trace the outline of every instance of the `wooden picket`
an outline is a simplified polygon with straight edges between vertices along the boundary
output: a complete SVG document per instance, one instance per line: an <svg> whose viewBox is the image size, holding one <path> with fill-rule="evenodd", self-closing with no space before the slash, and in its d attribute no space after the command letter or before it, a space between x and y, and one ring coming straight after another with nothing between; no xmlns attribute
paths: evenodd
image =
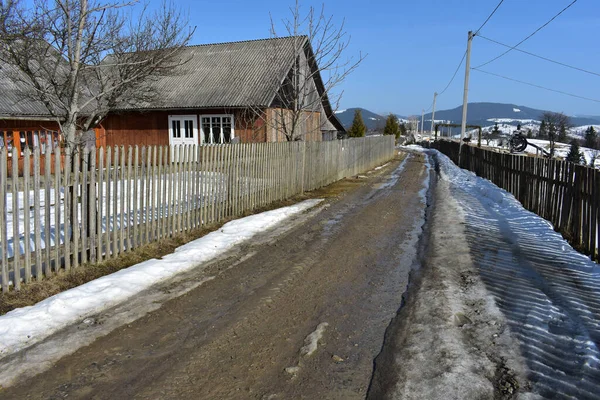
<svg viewBox="0 0 600 400"><path fill-rule="evenodd" d="M39 148L23 150L23 171L18 171L18 163L13 163L9 172L9 158L17 159L16 148L8 156L6 148L0 148L0 285L3 292L22 289L22 284L112 258L148 243L231 218L306 191L310 191L385 163L394 156L394 137L376 137L324 142L258 143L224 145L168 147L112 147L66 152L60 148L48 149L42 158ZM575 216L580 219L598 218L596 193L598 176L586 175L587 179L581 190L594 190L584 199L586 208ZM578 235L587 243L593 243L598 234L586 225Z"/></svg>

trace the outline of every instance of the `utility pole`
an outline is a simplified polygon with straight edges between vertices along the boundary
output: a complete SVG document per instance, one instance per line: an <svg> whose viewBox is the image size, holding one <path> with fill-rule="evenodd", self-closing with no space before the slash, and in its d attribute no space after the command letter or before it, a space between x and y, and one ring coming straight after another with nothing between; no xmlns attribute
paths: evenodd
<svg viewBox="0 0 600 400"><path fill-rule="evenodd" d="M425 113L424 109L422 109L422 113L421 124L420 134L423 135L423 131L424 117L424 111Z"/></svg>
<svg viewBox="0 0 600 400"><path fill-rule="evenodd" d="M435 117L434 119L435 113L436 100L438 93L436 92L435 91L434 95L432 111L431 129L430 134L430 139L434 132L434 125Z"/></svg>
<svg viewBox="0 0 600 400"><path fill-rule="evenodd" d="M459 159L459 166L461 165L460 161L462 150L463 140L465 136L467 117L468 93L469 80L470 68L471 46L472 42L474 36L472 31L468 31L468 37L467 48L465 70L464 92L463 99L463 106L462 115L460 144Z"/></svg>

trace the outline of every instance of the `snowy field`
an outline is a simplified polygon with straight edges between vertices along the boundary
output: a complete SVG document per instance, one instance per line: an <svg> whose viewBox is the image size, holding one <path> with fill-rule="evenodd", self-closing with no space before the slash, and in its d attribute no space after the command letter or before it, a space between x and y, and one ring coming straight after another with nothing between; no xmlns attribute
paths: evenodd
<svg viewBox="0 0 600 400"><path fill-rule="evenodd" d="M580 146L580 151L584 156L585 160L585 164L589 166L594 154L599 154L595 159L595 168L600 168L600 150L591 149L586 147ZM555 156L561 159L565 159L570 149L570 144L555 142ZM498 148L499 140L504 144L503 149L508 149L507 145L508 137L498 140L490 140L489 143L482 137L482 146L486 146L494 148ZM550 144L548 140L544 140L532 138L527 138L527 141L536 145L549 152ZM539 154L541 157L541 152L533 146L528 146L525 150L526 153L533 154ZM477 132L468 132L467 134L472 134L471 144L477 144ZM454 135L453 139L458 140L461 135ZM506 135L509 135L508 130L507 131Z"/></svg>
<svg viewBox="0 0 600 400"><path fill-rule="evenodd" d="M316 199L232 221L226 224L220 229L176 249L174 253L159 259L152 259L53 296L33 306L17 309L0 317L0 359L38 342L65 327L123 302L155 284L163 282L179 273L189 270L210 260L259 233L270 228L292 216L319 204L322 200Z"/></svg>
<svg viewBox="0 0 600 400"><path fill-rule="evenodd" d="M488 290L507 319L512 334L520 343L520 349L530 371L533 393L543 398L562 399L597 399L600 392L600 266L576 251L554 230L549 222L524 209L512 195L470 172L460 169L445 156L433 149L427 152L436 156L440 166L441 178L450 182L452 195L465 213L467 239L471 255Z"/></svg>

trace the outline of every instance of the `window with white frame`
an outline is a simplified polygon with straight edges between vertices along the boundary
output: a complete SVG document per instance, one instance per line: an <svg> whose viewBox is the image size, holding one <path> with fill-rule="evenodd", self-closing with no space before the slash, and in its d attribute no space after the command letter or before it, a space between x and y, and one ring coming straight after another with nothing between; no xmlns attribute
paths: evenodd
<svg viewBox="0 0 600 400"><path fill-rule="evenodd" d="M202 143L209 144L216 144L229 143L234 137L234 124L233 115L229 114L224 115L200 115L200 121L202 139Z"/></svg>
<svg viewBox="0 0 600 400"><path fill-rule="evenodd" d="M197 122L197 115L169 115L169 141L170 145L198 145Z"/></svg>

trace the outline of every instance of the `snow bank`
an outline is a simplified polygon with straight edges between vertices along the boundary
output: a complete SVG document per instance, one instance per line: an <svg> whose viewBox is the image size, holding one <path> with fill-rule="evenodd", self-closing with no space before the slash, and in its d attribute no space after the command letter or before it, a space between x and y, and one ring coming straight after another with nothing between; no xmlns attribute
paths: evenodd
<svg viewBox="0 0 600 400"><path fill-rule="evenodd" d="M321 199L312 199L293 205L232 221L226 224L220 229L176 249L174 253L166 256L159 260L152 259L53 296L33 306L16 309L0 317L0 359L39 342L62 328L121 303L157 283L162 282L182 272L193 268L216 257L236 245L273 226L291 216L306 210L320 203Z"/></svg>
<svg viewBox="0 0 600 400"><path fill-rule="evenodd" d="M442 179L451 182L452 195L460 205L465 215L466 229L471 258L478 267L480 275L507 320L513 335L520 343L521 352L527 361L534 392L545 398L596 398L600 390L600 351L598 339L600 335L600 267L586 256L574 250L560 234L554 231L551 223L524 209L514 196L470 172L460 169L445 156L437 152Z"/></svg>

